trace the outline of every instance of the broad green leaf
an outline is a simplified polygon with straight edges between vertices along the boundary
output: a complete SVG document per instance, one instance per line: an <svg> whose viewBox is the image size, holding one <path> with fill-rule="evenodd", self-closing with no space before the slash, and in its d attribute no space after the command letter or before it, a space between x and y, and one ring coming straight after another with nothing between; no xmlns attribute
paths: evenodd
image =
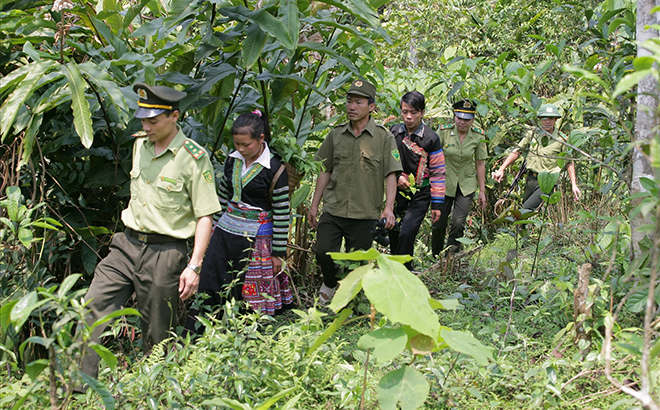
<svg viewBox="0 0 660 410"><path fill-rule="evenodd" d="M339 285L340 285L328 307L337 313L343 308L359 293L362 288L362 279L367 272L373 268L373 263L368 263L370 264L363 265L350 272L344 279L339 281Z"/></svg>
<svg viewBox="0 0 660 410"><path fill-rule="evenodd" d="M7 210L7 215L9 219L13 221L18 222L18 215L19 203L21 202L22 194L20 188L16 186L8 186L5 191L7 195L7 200L2 202Z"/></svg>
<svg viewBox="0 0 660 410"><path fill-rule="evenodd" d="M106 410L115 410L115 402L114 397L103 383L92 377L84 373L79 372L79 376L82 378L83 382L89 386L100 396L102 400Z"/></svg>
<svg viewBox="0 0 660 410"><path fill-rule="evenodd" d="M1 137L1 141L4 142L6 137L9 133L11 128L20 109L28 98L32 95L39 82L46 72L56 66L57 62L49 60L46 60L35 63L29 65L30 69L20 83L9 96L0 107L0 124L2 124Z"/></svg>
<svg viewBox="0 0 660 410"><path fill-rule="evenodd" d="M427 380L422 374L411 367L407 366L400 369L392 371L384 376L379 382L377 386L378 399L382 410L415 410L423 405L429 393L429 385Z"/></svg>
<svg viewBox="0 0 660 410"><path fill-rule="evenodd" d="M132 118L132 116L127 109L128 104L124 95L114 79L103 69L94 63L89 61L79 65L79 67L81 74L85 74L87 79L94 84L98 91L104 92L104 102L109 103L114 106L119 116L119 120L124 124L129 122Z"/></svg>
<svg viewBox="0 0 660 410"><path fill-rule="evenodd" d="M0 328L3 334L11 323L11 311L18 301L15 300L11 301L2 302L0 306Z"/></svg>
<svg viewBox="0 0 660 410"><path fill-rule="evenodd" d="M260 405L256 406L254 410L267 410L280 399L288 395L294 391L298 389L298 385L290 388L281 391L272 396Z"/></svg>
<svg viewBox="0 0 660 410"><path fill-rule="evenodd" d="M30 120L28 123L23 140L23 151L21 159L19 163L19 168L24 165L29 164L30 159L32 155L34 144L36 141L36 136L41 126L43 119L43 113L36 113L31 116Z"/></svg>
<svg viewBox="0 0 660 410"><path fill-rule="evenodd" d="M131 315L142 316L136 309L130 308L124 308L111 313L99 319L89 327L94 328L111 320L114 318L125 315Z"/></svg>
<svg viewBox="0 0 660 410"><path fill-rule="evenodd" d="M80 274L73 274L68 276L62 281L62 283L58 291L58 298L62 300L71 289L82 275Z"/></svg>
<svg viewBox="0 0 660 410"><path fill-rule="evenodd" d="M547 194L551 193L559 177L559 173L542 172L538 174L538 181L541 191Z"/></svg>
<svg viewBox="0 0 660 410"><path fill-rule="evenodd" d="M437 315L431 307L429 301L430 295L426 287L417 276L413 274L403 265L380 255L377 260L379 269L371 269L362 280L362 285L366 295L377 311L381 312L393 322L404 324L422 333L435 338L438 334L440 327Z"/></svg>
<svg viewBox="0 0 660 410"><path fill-rule="evenodd" d="M410 255L387 255L385 254L381 256L383 256L390 260L395 261L399 263L405 264L406 263L413 260L413 257Z"/></svg>
<svg viewBox="0 0 660 410"><path fill-rule="evenodd" d="M433 338L422 334L418 334L411 338L410 337L409 343L413 354L418 355L426 355L430 354L434 351L435 345Z"/></svg>
<svg viewBox="0 0 660 410"><path fill-rule="evenodd" d="M309 356L317 349L333 334L337 331L350 316L353 312L352 309L343 309L339 314L339 315L325 331L319 336L311 347L307 350L306 356Z"/></svg>
<svg viewBox="0 0 660 410"><path fill-rule="evenodd" d="M255 64L260 56L264 46L265 46L267 37L265 32L261 30L258 24L253 23L247 25L246 32L246 37L242 44L241 55L244 67L247 71Z"/></svg>
<svg viewBox="0 0 660 410"><path fill-rule="evenodd" d="M298 41L300 26L298 8L297 0L284 0L279 3L281 3L280 12L281 18L288 33L293 42L293 47L292 45L291 50L295 50Z"/></svg>
<svg viewBox="0 0 660 410"><path fill-rule="evenodd" d="M214 66L204 71L204 82L201 86L198 92L200 95L205 93L211 90L214 86L217 83L226 77L232 74L236 74L236 68L228 64L224 63L218 66Z"/></svg>
<svg viewBox="0 0 660 410"><path fill-rule="evenodd" d="M346 3L340 1L330 0L320 0L320 2L334 6L350 14L360 18L369 24L373 28L381 27L377 15L371 6L360 0L353 0Z"/></svg>
<svg viewBox="0 0 660 410"><path fill-rule="evenodd" d="M289 33L282 22L278 20L264 9L260 9L255 11L250 10L242 6L238 6L236 7L223 7L218 9L219 12L226 16L239 21L249 20L254 23L258 24L262 30L278 40L284 48L291 50L295 49L295 44Z"/></svg>
<svg viewBox="0 0 660 410"><path fill-rule="evenodd" d="M493 348L484 345L467 332L463 331L455 331L447 328L443 328L440 333L440 336L453 350L470 355L476 360L479 365L486 366L489 360L493 358Z"/></svg>
<svg viewBox="0 0 660 410"><path fill-rule="evenodd" d="M609 86L596 74L590 71L577 67L571 66L566 64L561 68L566 72L573 74L577 76L594 82L606 88Z"/></svg>
<svg viewBox="0 0 660 410"><path fill-rule="evenodd" d="M117 364L117 358L109 349L102 345L97 343L93 343L89 345L111 369L115 368Z"/></svg>
<svg viewBox="0 0 660 410"><path fill-rule="evenodd" d="M297 209L299 205L301 205L306 199L311 191L311 185L303 184L295 191L291 197L291 209Z"/></svg>
<svg viewBox="0 0 660 410"><path fill-rule="evenodd" d="M626 307L628 311L635 313L639 313L645 310L646 308L648 294L648 290L640 290L630 295L630 296L626 302Z"/></svg>
<svg viewBox="0 0 660 410"><path fill-rule="evenodd" d="M23 296L14 306L11 312L10 316L11 320L15 327L17 333L32 312L37 306L38 302L37 299L37 295L36 291L31 291Z"/></svg>
<svg viewBox="0 0 660 410"><path fill-rule="evenodd" d="M459 303L457 299L450 299L436 300L430 297L429 302L430 304L433 309L454 310L458 309Z"/></svg>
<svg viewBox="0 0 660 410"><path fill-rule="evenodd" d="M369 250L365 251L360 250L347 253L335 252L328 252L328 255L332 257L333 260L350 260L355 261L374 260L378 258L380 254L376 249L370 248Z"/></svg>
<svg viewBox="0 0 660 410"><path fill-rule="evenodd" d="M48 365L48 359L39 359L31 362L26 365L26 373L34 383L36 378Z"/></svg>
<svg viewBox="0 0 660 410"><path fill-rule="evenodd" d="M24 351L27 346L31 343L37 344L44 347L44 348L48 349L55 340L56 339L37 336L32 336L22 342L19 348L19 354L22 359L25 359L24 355Z"/></svg>
<svg viewBox="0 0 660 410"><path fill-rule="evenodd" d="M626 92L638 84L641 80L647 76L653 74L651 69L646 70L638 71L628 74L621 79L617 84L615 89L612 95L612 99L614 99L622 94Z"/></svg>
<svg viewBox="0 0 660 410"><path fill-rule="evenodd" d="M408 337L403 328L392 329L382 328L363 335L358 341L358 348L365 350L373 348L373 353L379 363L384 363L392 360L404 350L408 341Z"/></svg>
<svg viewBox="0 0 660 410"><path fill-rule="evenodd" d="M85 93L87 86L86 82L82 77L76 63L72 61L66 65L62 66L62 70L69 81L69 87L71 94L71 101L74 118L74 127L82 143L85 148L90 148L93 142L94 134L89 103L86 98Z"/></svg>
<svg viewBox="0 0 660 410"><path fill-rule="evenodd" d="M253 409L249 406L241 403L236 400L227 398L215 398L208 400L204 400L201 404L205 406L224 406L229 407L234 410L251 410Z"/></svg>

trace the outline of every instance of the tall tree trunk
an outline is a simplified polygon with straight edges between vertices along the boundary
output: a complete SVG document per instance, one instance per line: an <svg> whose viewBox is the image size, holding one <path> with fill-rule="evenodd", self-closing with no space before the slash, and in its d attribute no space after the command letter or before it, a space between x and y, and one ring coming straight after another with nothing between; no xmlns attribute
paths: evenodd
<svg viewBox="0 0 660 410"><path fill-rule="evenodd" d="M638 144L638 148L632 150L632 170L631 195L645 191L640 182L643 177L653 179L654 175L649 159L644 155L639 147L645 141L650 141L660 125L660 119L658 97L660 91L657 81L650 75L640 81L638 87L635 140ZM641 43L649 39L659 36L658 31L645 27L654 24L660 24L659 12L651 15L652 8L660 5L660 0L637 0L637 27L636 34L637 40ZM650 223L649 219L643 217L640 212L631 222L632 238L632 250L634 255L640 254L639 242L644 238L644 234L639 232L640 226ZM650 51L638 46L638 57L651 55ZM635 205L639 205L639 201Z"/></svg>

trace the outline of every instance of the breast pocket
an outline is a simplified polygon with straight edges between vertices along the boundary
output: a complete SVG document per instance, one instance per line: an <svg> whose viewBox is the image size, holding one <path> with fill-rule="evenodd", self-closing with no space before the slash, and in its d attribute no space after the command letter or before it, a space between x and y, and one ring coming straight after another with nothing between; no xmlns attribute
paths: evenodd
<svg viewBox="0 0 660 410"><path fill-rule="evenodd" d="M139 195L138 195L140 191L139 183L140 169L138 168L133 168L130 172L130 187L131 199L135 199L137 200Z"/></svg>
<svg viewBox="0 0 660 410"><path fill-rule="evenodd" d="M368 151L362 151L360 160L362 172L369 174L376 174L380 173L381 167L381 158L373 153Z"/></svg>
<svg viewBox="0 0 660 410"><path fill-rule="evenodd" d="M154 205L157 208L168 211L175 211L179 209L183 199L183 181L168 177L160 176L156 182L156 192L157 196Z"/></svg>

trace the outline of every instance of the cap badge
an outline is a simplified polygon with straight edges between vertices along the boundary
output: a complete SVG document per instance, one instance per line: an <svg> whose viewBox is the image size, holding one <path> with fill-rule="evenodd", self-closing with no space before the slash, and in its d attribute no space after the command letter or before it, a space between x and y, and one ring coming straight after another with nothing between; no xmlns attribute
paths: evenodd
<svg viewBox="0 0 660 410"><path fill-rule="evenodd" d="M353 84L357 87L362 87L363 85L362 81L358 81L360 80L357 81Z"/></svg>
<svg viewBox="0 0 660 410"><path fill-rule="evenodd" d="M145 89L141 88L138 90L138 94L141 99L147 99L147 94Z"/></svg>
<svg viewBox="0 0 660 410"><path fill-rule="evenodd" d="M554 111L553 110L551 107L547 107L546 110L546 112L550 113Z"/></svg>
<svg viewBox="0 0 660 410"><path fill-rule="evenodd" d="M464 108L471 108L471 103L469 101L465 101L464 104Z"/></svg>

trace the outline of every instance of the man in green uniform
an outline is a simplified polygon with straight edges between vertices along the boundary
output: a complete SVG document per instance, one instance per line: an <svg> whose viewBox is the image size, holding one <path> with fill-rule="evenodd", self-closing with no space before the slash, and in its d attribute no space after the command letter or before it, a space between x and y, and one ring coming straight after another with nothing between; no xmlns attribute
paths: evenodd
<svg viewBox="0 0 660 410"><path fill-rule="evenodd" d="M553 104L545 104L539 110L538 117L541 121L541 127L536 127L529 132L509 155L499 169L492 174L493 179L500 183L503 178L505 169L518 159L521 150L527 150L527 177L523 209L536 210L542 203L541 192L537 178L540 172L559 173L561 169L558 165L559 154L565 151L566 146L561 142L567 140L566 136L555 127L556 122L561 116L557 107ZM568 162L567 171L572 187L572 191L575 201L579 201L582 192L577 185L574 162Z"/></svg>
<svg viewBox="0 0 660 410"><path fill-rule="evenodd" d="M221 209L217 196L212 166L206 151L192 140L186 138L177 123L180 114L179 103L187 94L164 86L151 86L139 82L133 87L139 97L135 117L141 120L143 129L134 143L130 186L131 196L128 206L122 213L122 221L127 229L114 235L108 256L99 263L85 300L91 310L87 320L89 324L121 308L135 291L139 311L142 315L141 325L144 350L147 354L154 345L166 338L176 319L179 299L186 300L196 292L199 281L199 271L211 235L212 215ZM99 357L92 348L87 350L81 371L94 377L98 374ZM93 333L93 341L98 343L105 326L98 326ZM194 236L194 249L189 260L186 240Z"/></svg>
<svg viewBox="0 0 660 410"><path fill-rule="evenodd" d="M396 173L402 171L399 152L393 135L383 126L376 123L370 114L375 108L376 87L367 81L357 80L352 83L348 92L346 107L349 122L339 125L330 131L316 154L315 159L324 163L325 171L319 174L308 217L313 228L317 228L316 257L323 274L324 282L319 293L319 301L324 305L333 297L338 278L339 268L327 253L340 251L342 239L346 240L346 250L369 249L373 241L370 231L380 217L386 219L385 229L392 229L396 223L393 211L396 192ZM318 207L322 198L324 199L323 214L317 222ZM382 208L384 190L386 199L384 209Z"/></svg>
<svg viewBox="0 0 660 410"><path fill-rule="evenodd" d="M441 126L438 132L439 137L444 149L446 174L445 181L446 192L440 218L432 225L432 255L438 255L443 251L445 243L445 235L449 216L451 212L451 222L449 236L447 243L453 253L457 253L461 248L461 244L457 239L463 237L467 218L469 214L475 193L479 187L478 200L482 208L486 206L485 185L485 161L488 157L485 142L485 134L483 130L473 126L477 103L470 100L461 100L453 104L454 123Z"/></svg>

